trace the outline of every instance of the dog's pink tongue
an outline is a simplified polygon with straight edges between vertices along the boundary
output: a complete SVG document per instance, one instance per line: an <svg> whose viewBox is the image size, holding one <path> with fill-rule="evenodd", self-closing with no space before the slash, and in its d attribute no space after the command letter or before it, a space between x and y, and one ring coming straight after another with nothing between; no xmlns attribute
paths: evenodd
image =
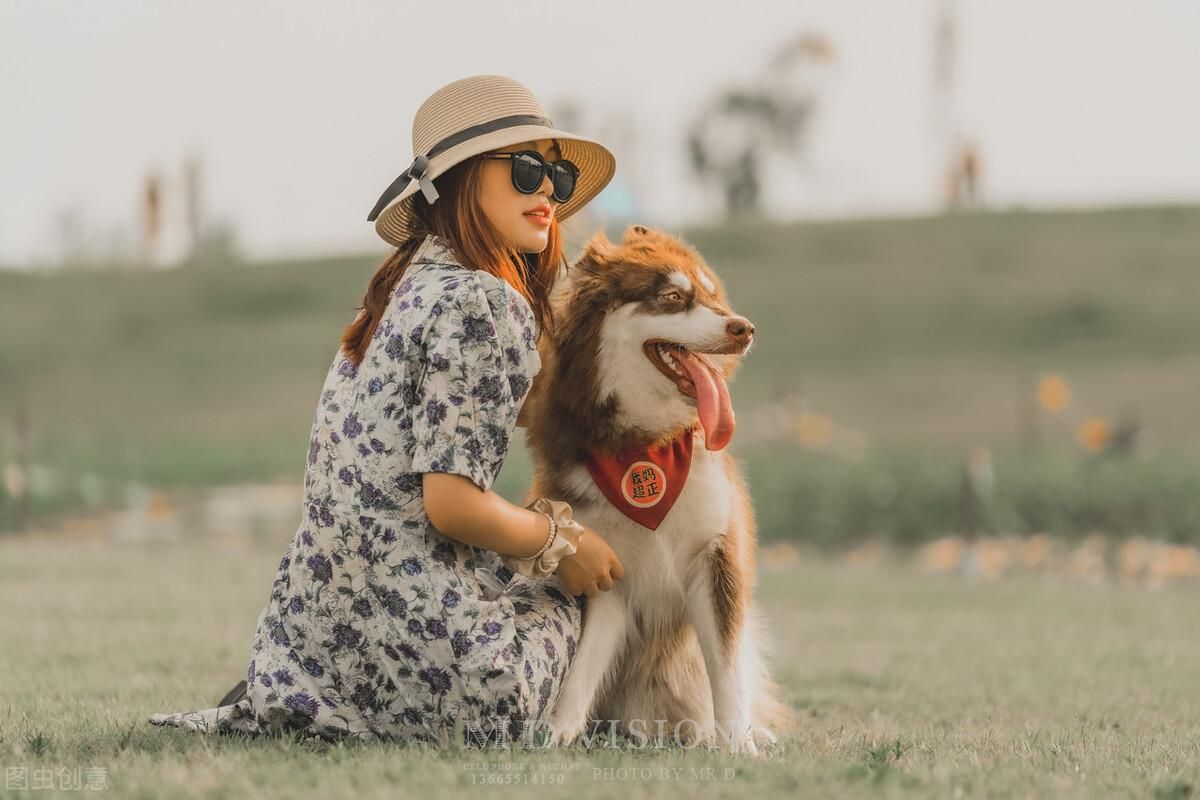
<svg viewBox="0 0 1200 800"><path fill-rule="evenodd" d="M705 445L707 450L716 451L725 448L733 437L735 427L734 414L725 378L705 360L689 352L679 354L677 358L696 387L698 416L705 433Z"/></svg>

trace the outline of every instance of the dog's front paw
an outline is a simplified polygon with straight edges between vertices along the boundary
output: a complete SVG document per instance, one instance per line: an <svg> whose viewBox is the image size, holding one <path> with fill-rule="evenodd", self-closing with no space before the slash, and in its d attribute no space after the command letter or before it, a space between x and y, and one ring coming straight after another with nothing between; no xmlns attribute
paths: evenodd
<svg viewBox="0 0 1200 800"><path fill-rule="evenodd" d="M782 749L779 738L774 732L767 727L762 725L758 725L751 728L751 734L760 748L764 747L768 750L776 750L777 752Z"/></svg>
<svg viewBox="0 0 1200 800"><path fill-rule="evenodd" d="M572 744L584 730L587 721L585 716L562 714L564 715L555 714L549 719L550 733L546 743L550 746L566 746Z"/></svg>
<svg viewBox="0 0 1200 800"><path fill-rule="evenodd" d="M726 753L747 755L756 757L761 755L754 732L749 725L733 728L727 733L720 734L715 736L721 751Z"/></svg>
<svg viewBox="0 0 1200 800"><path fill-rule="evenodd" d="M740 753L752 756L756 756L760 755L759 749L752 733L748 732L745 735L734 741L732 753Z"/></svg>

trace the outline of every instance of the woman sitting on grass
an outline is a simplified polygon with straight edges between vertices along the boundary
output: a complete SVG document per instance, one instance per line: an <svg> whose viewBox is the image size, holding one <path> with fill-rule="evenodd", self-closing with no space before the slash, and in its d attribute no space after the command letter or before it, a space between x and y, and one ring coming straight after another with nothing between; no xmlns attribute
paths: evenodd
<svg viewBox="0 0 1200 800"><path fill-rule="evenodd" d="M611 178L616 164L608 150L595 142L555 129L532 94L515 80L479 75L444 86L421 106L413 123L414 161L383 195L369 217L382 237L397 248L372 277L359 316L347 327L321 392L308 448L303 518L279 566L269 599L259 616L246 679L214 708L151 716L151 723L218 732L302 731L325 737L392 738L445 743L457 722L488 735L518 736L548 717L576 650L585 600L623 577L622 567L604 539L572 520L569 504L544 498L520 508L491 491L539 364L537 337L554 326L547 295L564 260L558 224L598 193Z"/></svg>

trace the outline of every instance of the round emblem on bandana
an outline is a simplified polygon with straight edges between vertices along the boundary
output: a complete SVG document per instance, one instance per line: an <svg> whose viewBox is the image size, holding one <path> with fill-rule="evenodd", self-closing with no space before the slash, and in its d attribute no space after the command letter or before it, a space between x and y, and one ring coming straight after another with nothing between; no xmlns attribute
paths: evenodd
<svg viewBox="0 0 1200 800"><path fill-rule="evenodd" d="M649 508L660 502L666 491L666 475L664 470L655 463L647 461L636 461L628 468L621 482L621 490L625 499L630 505L640 508Z"/></svg>

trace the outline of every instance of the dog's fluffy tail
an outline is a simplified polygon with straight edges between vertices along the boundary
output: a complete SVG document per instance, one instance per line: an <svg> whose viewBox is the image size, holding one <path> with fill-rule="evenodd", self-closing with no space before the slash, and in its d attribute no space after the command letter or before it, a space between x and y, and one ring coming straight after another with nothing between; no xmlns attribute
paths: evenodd
<svg viewBox="0 0 1200 800"><path fill-rule="evenodd" d="M795 732L798 722L795 712L781 700L782 687L770 677L768 662L771 655L769 638L763 634L764 627L757 608L752 605L748 610L746 621L751 646L745 649L746 673L751 684L751 715L753 727L780 736Z"/></svg>

